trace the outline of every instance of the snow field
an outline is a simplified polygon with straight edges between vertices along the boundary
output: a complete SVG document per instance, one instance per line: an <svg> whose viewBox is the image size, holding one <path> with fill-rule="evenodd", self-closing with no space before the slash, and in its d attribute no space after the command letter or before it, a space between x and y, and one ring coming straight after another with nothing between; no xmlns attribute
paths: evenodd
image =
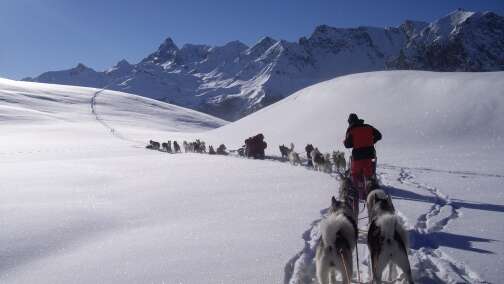
<svg viewBox="0 0 504 284"><path fill-rule="evenodd" d="M147 140L190 139L201 138L214 146L222 143L235 150L245 138L260 132L265 134L269 154L278 155L278 145L294 142L301 153L306 143L312 143L324 152L341 148L348 112L355 112L382 131L385 139L378 143L379 175L410 231L412 267L416 283L500 283L503 258L501 215L504 207L504 196L499 191L504 182L502 155L502 72L490 73L373 72L343 77L312 86L286 99L239 121L214 130L207 130L227 123L208 116L128 94L91 89L0 80L0 126L5 137L0 141L0 200L0 224L4 232L0 236L0 283L80 283L103 282L201 283L202 279L209 283L312 283L314 249L318 239L318 225L339 185L334 177L278 162L192 154L173 155L143 149ZM367 249L361 239L359 246L361 278L369 282Z"/></svg>

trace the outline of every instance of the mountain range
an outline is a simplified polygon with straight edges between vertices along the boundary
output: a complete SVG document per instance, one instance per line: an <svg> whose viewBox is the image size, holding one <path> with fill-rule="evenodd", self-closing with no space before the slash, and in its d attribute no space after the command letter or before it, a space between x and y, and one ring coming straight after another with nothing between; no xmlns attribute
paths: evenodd
<svg viewBox="0 0 504 284"><path fill-rule="evenodd" d="M107 71L96 71L82 64L68 70L47 72L36 77L22 79L29 81L111 89L136 94L204 112L227 120L234 121L286 97L307 86L339 76L354 73L384 70L417 70L474 72L504 70L504 17L492 12L473 12L457 10L431 23L406 20L401 26L381 28L375 27L336 28L325 25L318 26L309 37L301 37L297 43L265 37L250 47L238 41L233 41L221 46L186 44L180 48L168 37L156 50L134 65L123 59Z"/></svg>

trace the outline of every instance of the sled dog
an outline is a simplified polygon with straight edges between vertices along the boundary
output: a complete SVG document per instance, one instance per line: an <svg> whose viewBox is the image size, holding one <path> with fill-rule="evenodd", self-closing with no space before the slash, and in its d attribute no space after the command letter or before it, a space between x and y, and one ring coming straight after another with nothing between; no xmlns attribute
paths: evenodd
<svg viewBox="0 0 504 284"><path fill-rule="evenodd" d="M352 257L354 249L356 245L357 237L357 226L352 214L351 209L346 202L337 200L333 196L331 201L330 214L322 221L320 226L321 238L316 250L315 262L316 266L316 278L320 284L328 284L335 277L334 273L339 272L342 278L344 283L350 283L353 271L353 264Z"/></svg>
<svg viewBox="0 0 504 284"><path fill-rule="evenodd" d="M313 166L315 170L320 171L324 171L325 169L325 160L323 154L317 149L319 148L315 148L311 153L312 161Z"/></svg>
<svg viewBox="0 0 504 284"><path fill-rule="evenodd" d="M332 156L333 161L335 165L336 171L341 173L345 171L346 169L346 161L344 152L338 151L333 151Z"/></svg>
<svg viewBox="0 0 504 284"><path fill-rule="evenodd" d="M367 198L369 222L367 242L371 258L374 283L382 283L382 274L387 265L390 264L389 271L389 278L393 269L392 265L399 267L406 276L407 283L413 283L412 275L407 253L409 245L407 232L401 220L396 214L390 196L380 189L375 189L369 193Z"/></svg>
<svg viewBox="0 0 504 284"><path fill-rule="evenodd" d="M167 146L163 149L167 152L170 153L172 153L172 146L171 148L172 143L171 141L167 141L166 143L167 144L163 143L164 144Z"/></svg>
<svg viewBox="0 0 504 284"><path fill-rule="evenodd" d="M324 157L323 170L324 172L328 173L332 173L332 164L330 159L330 155L331 154L327 153L322 157Z"/></svg>
<svg viewBox="0 0 504 284"><path fill-rule="evenodd" d="M177 153L181 152L180 146L177 141L173 141L173 147L174 153Z"/></svg>
<svg viewBox="0 0 504 284"><path fill-rule="evenodd" d="M295 144L291 143L291 148L289 150L288 156L289 162L293 165L301 165L301 160L298 153L294 151L294 145Z"/></svg>
<svg viewBox="0 0 504 284"><path fill-rule="evenodd" d="M280 145L279 148L282 158L288 158L289 150L289 148L284 145Z"/></svg>
<svg viewBox="0 0 504 284"><path fill-rule="evenodd" d="M149 143L150 144L146 146L147 149L151 149L158 150L160 149L160 143L152 140L150 140Z"/></svg>

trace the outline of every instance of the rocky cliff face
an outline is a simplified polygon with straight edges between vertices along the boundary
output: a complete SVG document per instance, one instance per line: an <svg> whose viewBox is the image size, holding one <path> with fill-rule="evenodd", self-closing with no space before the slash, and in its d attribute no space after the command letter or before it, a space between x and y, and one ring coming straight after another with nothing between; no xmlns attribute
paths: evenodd
<svg viewBox="0 0 504 284"><path fill-rule="evenodd" d="M180 48L169 38L154 52L138 63L133 65L124 60L105 72L97 72L81 64L74 69L45 73L35 78L25 79L31 81L108 88L137 94L205 112L229 120L235 120L283 98L304 87L324 80L351 73L392 69L409 69L439 71L485 71L504 70L504 18L492 12L470 12L458 10L432 23L407 21L398 27L385 28L363 27L344 29L323 25L316 28L312 35L295 43L265 37L250 47L238 41L215 47L187 44Z"/></svg>

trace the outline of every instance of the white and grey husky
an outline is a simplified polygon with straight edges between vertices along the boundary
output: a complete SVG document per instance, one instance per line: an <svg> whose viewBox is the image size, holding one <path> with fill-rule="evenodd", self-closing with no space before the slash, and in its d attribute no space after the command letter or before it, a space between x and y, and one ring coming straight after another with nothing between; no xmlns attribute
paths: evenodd
<svg viewBox="0 0 504 284"><path fill-rule="evenodd" d="M292 143L290 144L291 148L289 149L288 156L289 162L293 165L301 165L301 161L300 157L298 153L294 151L294 144Z"/></svg>
<svg viewBox="0 0 504 284"><path fill-rule="evenodd" d="M391 199L382 189L377 189L370 192L367 198L369 220L368 237L367 241L371 257L374 283L378 284L382 282L382 274L387 265L390 265L389 270L389 278L392 278L393 265L399 267L406 276L407 283L413 283L412 275L407 253L409 245L407 232L400 217L396 215Z"/></svg>
<svg viewBox="0 0 504 284"><path fill-rule="evenodd" d="M357 226L353 216L351 208L349 204L345 202L336 200L333 196L329 215L322 221L320 226L321 238L316 250L316 255L315 259L316 267L316 275L317 279L320 284L326 284L332 282L336 277L337 271L341 276L344 283L350 283L353 272L353 264L352 257L354 249L356 245L357 237Z"/></svg>
<svg viewBox="0 0 504 284"><path fill-rule="evenodd" d="M333 161L337 172L342 173L346 170L346 164L345 153L340 151L333 151L332 156Z"/></svg>

